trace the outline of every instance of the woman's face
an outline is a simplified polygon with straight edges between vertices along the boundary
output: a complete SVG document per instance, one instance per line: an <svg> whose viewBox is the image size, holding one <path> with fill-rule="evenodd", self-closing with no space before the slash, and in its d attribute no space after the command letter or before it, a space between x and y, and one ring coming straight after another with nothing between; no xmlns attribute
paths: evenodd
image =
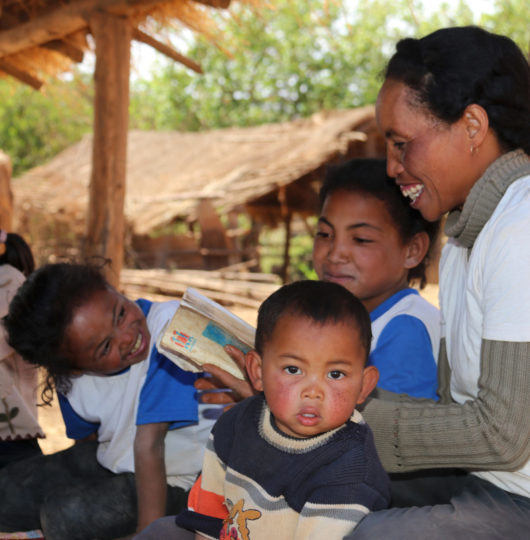
<svg viewBox="0 0 530 540"><path fill-rule="evenodd" d="M403 194L411 200L411 206L419 210L426 220L435 221L449 211L462 205L478 176L472 166L472 154L468 128L463 118L452 124L448 124L432 116L426 108L414 102L414 95L410 88L403 83L389 78L384 84L377 99L376 113L378 125L387 142L387 173L395 179Z"/></svg>

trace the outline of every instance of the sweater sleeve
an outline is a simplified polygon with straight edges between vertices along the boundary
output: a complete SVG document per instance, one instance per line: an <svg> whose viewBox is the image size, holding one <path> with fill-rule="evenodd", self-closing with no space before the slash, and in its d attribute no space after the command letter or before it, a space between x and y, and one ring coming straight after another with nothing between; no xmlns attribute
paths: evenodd
<svg viewBox="0 0 530 540"><path fill-rule="evenodd" d="M523 343L483 340L481 350L481 371L477 398L461 404L435 404L427 400L416 400L400 395L398 401L369 400L362 413L373 431L379 455L387 472L404 472L426 468L460 467L481 470L502 470L513 471L522 467L530 458L530 414L530 370L527 365L530 354L530 343Z"/></svg>

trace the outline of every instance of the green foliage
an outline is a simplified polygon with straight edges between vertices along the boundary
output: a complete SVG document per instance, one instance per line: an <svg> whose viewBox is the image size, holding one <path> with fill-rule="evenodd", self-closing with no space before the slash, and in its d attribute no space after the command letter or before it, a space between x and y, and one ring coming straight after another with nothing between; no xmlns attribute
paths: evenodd
<svg viewBox="0 0 530 540"><path fill-rule="evenodd" d="M80 76L70 81L54 81L44 87L42 93L9 79L0 79L0 148L11 157L14 177L26 170L47 160L91 130L92 120L92 89Z"/></svg>
<svg viewBox="0 0 530 540"><path fill-rule="evenodd" d="M302 222L295 220L294 223L296 230L291 232L291 236L289 254L289 266L287 280L289 282L301 279L318 279L317 275L312 266L312 257L313 235L308 233L302 225ZM264 229L260 236L260 268L264 272L281 274L283 263L283 257L285 238L285 229L282 227L274 229ZM316 218L311 218L307 220L307 225L310 229L315 227L316 223Z"/></svg>
<svg viewBox="0 0 530 540"><path fill-rule="evenodd" d="M346 0L276 0L264 9L234 2L228 12L221 11L215 14L221 37L219 48L200 36L189 44L187 55L201 64L205 74L201 76L173 63L157 69L150 80L143 80L134 86L131 98L131 121L133 126L144 129L164 129L197 130L231 126L246 126L304 117L323 109L350 108L374 102L381 83L380 74L398 39L411 35L424 35L442 26L482 23L486 28L512 36L525 51L528 47L529 30L525 20L525 0L497 0L496 15L478 18L463 0L453 7L444 2L434 11L426 9L420 1L396 0L391 3L385 0L358 1Z"/></svg>
<svg viewBox="0 0 530 540"><path fill-rule="evenodd" d="M530 60L530 38L529 9L527 0L496 0L494 10L491 14L483 16L479 23L489 30L501 34L506 35L513 39L521 48Z"/></svg>
<svg viewBox="0 0 530 540"><path fill-rule="evenodd" d="M217 48L204 38L198 38L187 54L201 64L205 73L201 77L173 63L154 75L151 81L141 83L134 88L131 100L134 126L195 130L237 125L244 126L304 117L322 109L355 107L375 100L379 84L376 75L384 65L386 53L399 35L394 31L381 31L403 3L397 2L390 7L386 2L375 1L368 8L363 4L356 10L346 9L347 2L315 0L310 3L300 0L277 0L269 10L234 3L229 13L218 13L217 18L222 37L222 48Z"/></svg>
<svg viewBox="0 0 530 540"><path fill-rule="evenodd" d="M160 59L152 73L132 82L130 104L130 128L198 130L230 126L246 126L304 117L323 109L349 108L374 102L380 85L380 73L399 38L410 35L423 35L442 26L477 23L492 31L509 35L527 52L530 41L527 0L496 0L490 14L478 17L463 0L452 8L446 3L426 10L433 3L408 0L271 0L263 8L233 1L229 10L213 11L219 30L218 44L192 34L178 35L180 50L201 64L205 75L199 75L178 64ZM92 76L75 71L71 79L50 81L39 93L11 79L0 79L0 147L12 158L15 177L28 168L44 162L92 129Z"/></svg>

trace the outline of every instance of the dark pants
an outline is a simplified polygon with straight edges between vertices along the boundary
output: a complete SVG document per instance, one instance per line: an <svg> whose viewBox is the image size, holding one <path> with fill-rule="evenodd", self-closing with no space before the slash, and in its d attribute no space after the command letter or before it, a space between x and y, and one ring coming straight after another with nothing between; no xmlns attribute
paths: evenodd
<svg viewBox="0 0 530 540"><path fill-rule="evenodd" d="M9 464L27 458L42 454L39 444L37 439L23 439L25 440L4 441L0 441L0 469Z"/></svg>
<svg viewBox="0 0 530 540"><path fill-rule="evenodd" d="M432 477L429 490L426 489L428 483L425 477L418 479L419 490L428 493L427 500L432 496L437 499L437 503L406 507L397 507L368 514L345 540L372 540L376 539L397 540L423 539L428 540L512 540L527 538L530 530L530 499L525 497L507 492L473 475L452 479L454 491L450 497L443 502L441 494L448 493L448 479ZM409 479L406 489L412 492L414 479ZM437 482L442 487L437 490Z"/></svg>
<svg viewBox="0 0 530 540"><path fill-rule="evenodd" d="M434 505L447 503L455 493L459 493L464 488L468 474L464 470L453 469L427 469L415 472L398 474L394 473L389 475L391 480L391 507L405 507Z"/></svg>
<svg viewBox="0 0 530 540"><path fill-rule="evenodd" d="M76 444L67 450L50 455L38 456L8 466L0 471L0 530L7 531L42 529L47 540L107 540L131 534L135 531L137 518L137 504L135 478L132 473L115 474L100 466L96 458L97 443L93 440ZM187 494L183 489L168 487L167 513L177 513L186 506Z"/></svg>
<svg viewBox="0 0 530 540"><path fill-rule="evenodd" d="M177 526L175 520L175 516L168 516L157 520L151 524L133 538L133 540L194 540L195 536L194 532L183 529Z"/></svg>
<svg viewBox="0 0 530 540"><path fill-rule="evenodd" d="M393 500L403 506L408 503L410 507L393 507L388 510L373 512L364 517L354 531L346 536L344 540L520 540L527 539L530 528L530 499L506 492L483 480L456 470L424 471L417 473L401 475L391 475ZM160 518L136 536L133 540L194 540L194 533L177 527L174 517Z"/></svg>

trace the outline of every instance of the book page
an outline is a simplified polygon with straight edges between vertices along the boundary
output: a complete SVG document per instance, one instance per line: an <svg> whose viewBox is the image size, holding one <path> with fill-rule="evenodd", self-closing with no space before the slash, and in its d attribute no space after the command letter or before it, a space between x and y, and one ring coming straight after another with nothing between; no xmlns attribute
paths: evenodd
<svg viewBox="0 0 530 540"><path fill-rule="evenodd" d="M191 294L187 294L191 289L187 289L180 306L160 337L157 346L159 351L185 370L197 372L202 371L202 364L209 363L216 365L240 379L244 380L245 376L234 361L224 350L225 345L233 345L245 353L253 347L255 330L250 325L210 299L193 290Z"/></svg>

